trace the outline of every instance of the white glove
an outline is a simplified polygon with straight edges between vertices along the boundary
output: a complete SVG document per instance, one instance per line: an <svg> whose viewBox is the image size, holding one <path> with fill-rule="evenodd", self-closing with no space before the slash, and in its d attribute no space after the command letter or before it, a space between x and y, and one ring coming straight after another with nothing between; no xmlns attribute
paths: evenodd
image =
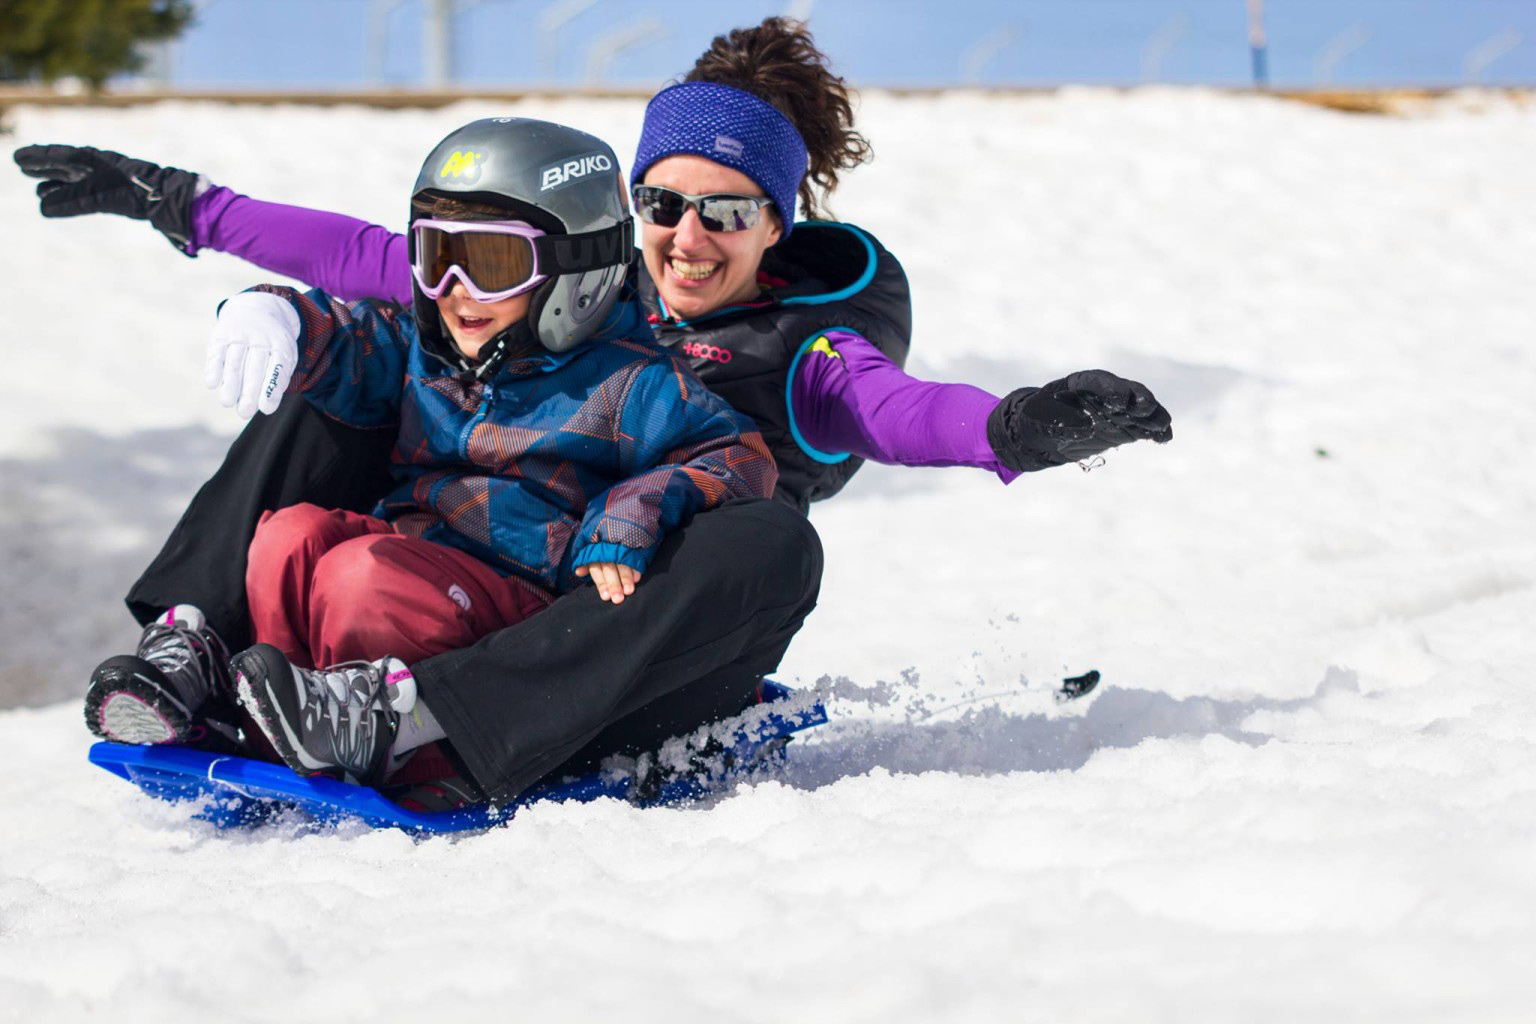
<svg viewBox="0 0 1536 1024"><path fill-rule="evenodd" d="M205 386L218 392L223 406L234 407L241 416L248 419L258 410L269 415L277 409L298 361L297 341L302 325L298 314L287 300L267 292L246 292L235 295L223 303L206 349Z"/></svg>

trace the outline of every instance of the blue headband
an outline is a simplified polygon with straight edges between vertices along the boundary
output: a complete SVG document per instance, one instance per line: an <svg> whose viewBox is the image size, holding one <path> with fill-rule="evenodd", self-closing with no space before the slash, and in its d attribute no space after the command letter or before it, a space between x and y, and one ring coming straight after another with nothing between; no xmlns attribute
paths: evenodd
<svg viewBox="0 0 1536 1024"><path fill-rule="evenodd" d="M645 172L657 161L678 154L697 155L746 174L772 199L783 225L783 237L789 236L795 216L797 191L806 171L808 155L805 143L791 122L769 103L740 90L719 84L696 82L672 86L659 92L648 104L631 177L631 186L642 182Z"/></svg>

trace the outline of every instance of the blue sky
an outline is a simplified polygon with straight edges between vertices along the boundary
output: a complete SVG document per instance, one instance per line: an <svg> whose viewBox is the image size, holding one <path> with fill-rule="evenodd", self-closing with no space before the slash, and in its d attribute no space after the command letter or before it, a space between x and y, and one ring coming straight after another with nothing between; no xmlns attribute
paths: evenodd
<svg viewBox="0 0 1536 1024"><path fill-rule="evenodd" d="M652 88L681 74L718 31L806 7L818 42L852 84L866 86L1134 84L1150 77L1163 82L1243 85L1252 81L1244 0L715 0L459 0L452 71L456 83L502 88L593 83ZM1265 0L1271 82L1280 87L1461 84L1477 47L1488 58L1480 80L1489 85L1536 85L1536 0ZM180 87L310 87L419 86L428 80L423 40L427 0L202 0L198 22L170 51L170 82ZM556 32L541 31L540 20L562 3L583 7ZM593 56L629 31L643 39L603 60ZM1151 61L1149 42L1163 39L1162 60Z"/></svg>

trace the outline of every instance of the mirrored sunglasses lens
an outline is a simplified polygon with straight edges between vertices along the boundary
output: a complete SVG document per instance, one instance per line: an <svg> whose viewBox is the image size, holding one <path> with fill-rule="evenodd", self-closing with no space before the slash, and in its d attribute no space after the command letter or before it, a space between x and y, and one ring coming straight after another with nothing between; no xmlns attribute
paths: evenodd
<svg viewBox="0 0 1536 1024"><path fill-rule="evenodd" d="M674 192L654 187L642 187L635 191L636 210L645 222L664 227L674 227L680 222L686 207L686 203L682 196Z"/></svg>
<svg viewBox="0 0 1536 1024"><path fill-rule="evenodd" d="M759 202L748 197L722 195L703 198L699 203L701 219L706 230L726 233L745 230L757 224L760 213Z"/></svg>

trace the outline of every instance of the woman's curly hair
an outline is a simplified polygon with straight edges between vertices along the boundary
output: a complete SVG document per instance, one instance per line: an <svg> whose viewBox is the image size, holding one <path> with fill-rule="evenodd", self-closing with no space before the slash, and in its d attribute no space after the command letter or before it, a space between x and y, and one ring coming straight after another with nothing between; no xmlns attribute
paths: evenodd
<svg viewBox="0 0 1536 1024"><path fill-rule="evenodd" d="M840 170L850 169L873 158L870 143L854 129L850 91L842 78L831 73L825 55L818 50L804 23L780 17L769 17L756 27L736 29L716 37L683 81L726 85L758 97L782 112L802 135L808 151L808 171L797 192L807 218L820 219L826 212L826 198L838 187ZM795 211L780 211L792 221Z"/></svg>

